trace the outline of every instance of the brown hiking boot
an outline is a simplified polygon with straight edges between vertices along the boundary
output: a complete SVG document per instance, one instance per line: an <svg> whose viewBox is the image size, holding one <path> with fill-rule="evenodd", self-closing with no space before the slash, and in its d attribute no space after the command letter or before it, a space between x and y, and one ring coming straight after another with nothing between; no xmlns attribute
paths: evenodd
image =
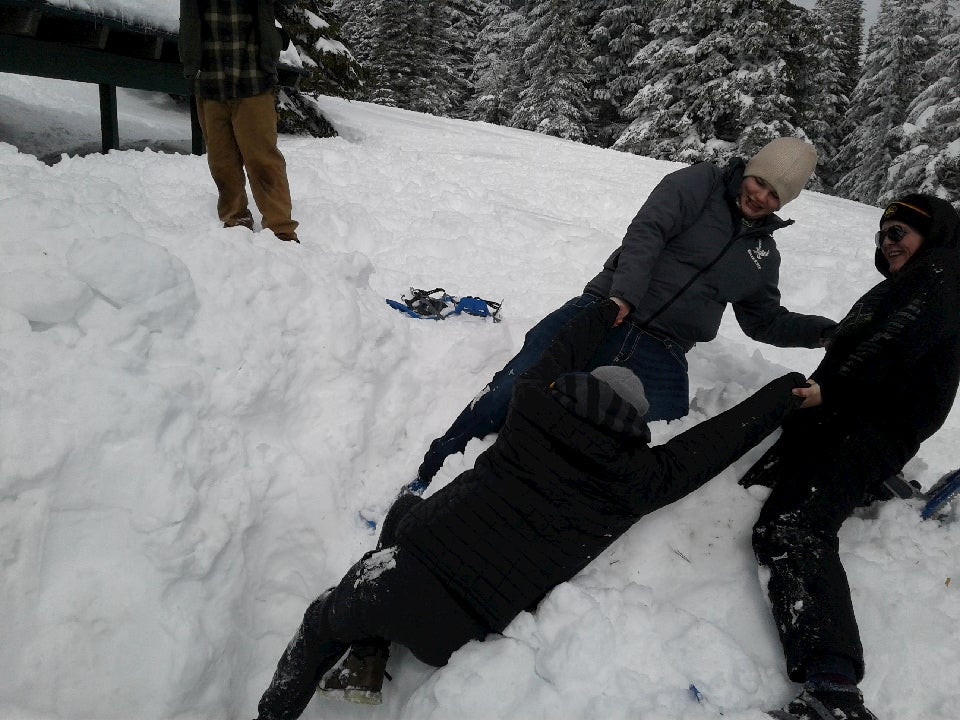
<svg viewBox="0 0 960 720"><path fill-rule="evenodd" d="M382 704L382 688L386 664L389 654L389 644L380 640L373 640L353 644L348 651L322 678L316 691L322 696L363 704Z"/></svg>
<svg viewBox="0 0 960 720"><path fill-rule="evenodd" d="M800 695L781 710L769 711L768 715L779 720L877 720L876 716L865 707L862 694L856 686L824 682L808 681Z"/></svg>
<svg viewBox="0 0 960 720"><path fill-rule="evenodd" d="M230 218L223 223L223 228L239 227L243 227L253 231L254 219L248 209L245 213L234 218Z"/></svg>

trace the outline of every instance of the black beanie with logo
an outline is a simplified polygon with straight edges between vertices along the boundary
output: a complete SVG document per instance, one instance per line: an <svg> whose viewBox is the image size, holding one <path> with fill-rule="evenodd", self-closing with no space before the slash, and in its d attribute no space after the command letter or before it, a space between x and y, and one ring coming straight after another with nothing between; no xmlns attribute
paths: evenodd
<svg viewBox="0 0 960 720"><path fill-rule="evenodd" d="M890 203L885 209L880 220L880 224L889 221L899 221L912 228L925 238L929 236L932 226L934 212L928 198L919 194L909 194Z"/></svg>

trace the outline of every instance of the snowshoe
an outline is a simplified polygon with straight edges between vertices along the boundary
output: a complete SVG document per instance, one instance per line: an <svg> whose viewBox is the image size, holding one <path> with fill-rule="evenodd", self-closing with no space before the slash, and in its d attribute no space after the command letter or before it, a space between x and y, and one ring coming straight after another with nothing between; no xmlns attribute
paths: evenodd
<svg viewBox="0 0 960 720"><path fill-rule="evenodd" d="M412 318L441 320L453 315L465 314L484 318L489 317L494 322L500 322L500 314L501 303L473 296L458 297L448 294L442 287L427 291L410 287L410 298L403 294L400 301L389 299L385 299L388 305Z"/></svg>
<svg viewBox="0 0 960 720"><path fill-rule="evenodd" d="M914 480L907 481L902 473L892 476L885 481L877 499L889 499L896 497L903 499L917 499L922 501L921 516L924 520L935 518L942 521L949 517L947 506L960 492L960 468L946 474L935 483L929 491L923 492L919 483Z"/></svg>
<svg viewBox="0 0 960 720"><path fill-rule="evenodd" d="M921 512L921 516L925 520L938 514L956 495L960 494L960 468L942 477L925 495L926 502Z"/></svg>

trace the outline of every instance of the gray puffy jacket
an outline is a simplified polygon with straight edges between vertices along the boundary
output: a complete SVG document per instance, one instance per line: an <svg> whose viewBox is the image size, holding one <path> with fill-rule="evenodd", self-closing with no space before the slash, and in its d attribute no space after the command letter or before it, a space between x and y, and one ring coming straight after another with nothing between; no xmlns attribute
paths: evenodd
<svg viewBox="0 0 960 720"><path fill-rule="evenodd" d="M823 331L836 325L830 318L792 313L780 305L779 278L780 257L772 232L793 223L773 215L749 225L743 221L735 205L745 165L742 159L733 159L725 169L703 162L668 174L651 193L628 228L620 248L608 258L602 271L586 286L585 291L603 297L621 297L633 307L629 320L670 338L689 350L697 343L715 339L727 303L732 304L741 329L754 340L782 347L818 347Z"/></svg>

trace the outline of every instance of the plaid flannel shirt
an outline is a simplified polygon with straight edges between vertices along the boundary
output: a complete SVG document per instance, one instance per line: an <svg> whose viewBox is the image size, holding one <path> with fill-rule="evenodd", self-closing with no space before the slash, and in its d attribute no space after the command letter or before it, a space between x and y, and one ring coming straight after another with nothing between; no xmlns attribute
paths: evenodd
<svg viewBox="0 0 960 720"><path fill-rule="evenodd" d="M258 62L259 52L254 15L247 9L249 4L243 0L202 0L200 4L202 18L201 69L196 79L195 93L204 99L223 100L256 96L272 88L276 83L276 78L263 71Z"/></svg>

